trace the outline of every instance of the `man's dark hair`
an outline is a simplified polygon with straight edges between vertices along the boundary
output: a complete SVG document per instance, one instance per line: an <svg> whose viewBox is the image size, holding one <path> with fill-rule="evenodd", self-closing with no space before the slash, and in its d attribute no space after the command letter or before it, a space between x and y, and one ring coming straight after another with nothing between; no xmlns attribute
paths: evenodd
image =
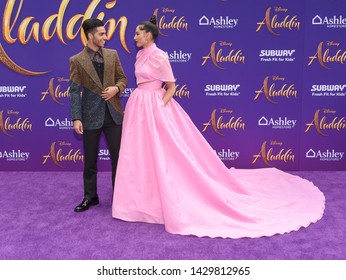
<svg viewBox="0 0 346 280"><path fill-rule="evenodd" d="M83 30L86 37L88 40L88 33L90 33L94 34L95 28L99 27L104 26L104 23L100 20L96 18L91 18L86 20L85 20L82 25Z"/></svg>

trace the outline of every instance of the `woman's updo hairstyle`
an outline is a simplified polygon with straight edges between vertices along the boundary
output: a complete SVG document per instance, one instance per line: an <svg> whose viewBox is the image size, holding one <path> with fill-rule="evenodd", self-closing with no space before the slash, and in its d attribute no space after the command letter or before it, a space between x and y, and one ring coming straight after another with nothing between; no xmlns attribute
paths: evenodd
<svg viewBox="0 0 346 280"><path fill-rule="evenodd" d="M154 41L158 36L159 32L157 26L156 27L157 20L155 15L153 15L150 19L149 21L145 21L139 24L139 28L140 30L144 30L146 32L150 32L152 35Z"/></svg>

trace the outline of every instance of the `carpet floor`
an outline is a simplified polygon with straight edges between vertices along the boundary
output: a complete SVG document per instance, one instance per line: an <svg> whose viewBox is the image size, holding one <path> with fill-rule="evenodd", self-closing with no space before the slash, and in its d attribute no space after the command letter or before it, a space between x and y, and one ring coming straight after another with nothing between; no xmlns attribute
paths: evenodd
<svg viewBox="0 0 346 280"><path fill-rule="evenodd" d="M77 213L73 211L74 207L81 202L83 192L82 181L82 172L0 172L0 259L5 260L173 260L316 260L345 260L346 256L346 202L346 171L299 171L291 173L312 181L324 192L326 199L326 210L323 218L310 226L288 234L252 239L228 239L173 235L166 232L163 225L125 222L111 218L111 201L112 193L110 172L100 172L98 178L100 204L91 208L87 212Z"/></svg>

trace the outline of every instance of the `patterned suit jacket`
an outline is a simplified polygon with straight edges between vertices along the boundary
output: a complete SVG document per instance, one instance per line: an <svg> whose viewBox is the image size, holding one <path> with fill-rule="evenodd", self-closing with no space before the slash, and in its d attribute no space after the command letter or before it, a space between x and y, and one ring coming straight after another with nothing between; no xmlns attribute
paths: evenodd
<svg viewBox="0 0 346 280"><path fill-rule="evenodd" d="M70 104L72 120L81 120L84 129L97 129L103 126L106 105L108 107L111 115L116 124L121 124L123 117L123 111L119 95L125 90L127 83L127 79L125 75L119 58L116 50L114 50L103 48L102 52L104 59L104 77L103 86L85 47L81 52L70 58ZM116 85L120 88L120 93L115 96L106 102L101 96L102 91L107 87Z"/></svg>

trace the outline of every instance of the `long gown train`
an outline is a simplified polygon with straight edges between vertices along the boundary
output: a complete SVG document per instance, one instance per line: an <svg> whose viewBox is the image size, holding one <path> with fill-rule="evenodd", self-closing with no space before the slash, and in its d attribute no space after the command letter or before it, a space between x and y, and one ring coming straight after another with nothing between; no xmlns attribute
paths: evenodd
<svg viewBox="0 0 346 280"><path fill-rule="evenodd" d="M160 80L153 79L139 84L137 88L131 95L126 106L122 139L114 192L112 216L121 220L164 224L168 233L187 235L232 238L271 236L297 230L302 227L306 227L320 219L324 213L325 201L323 193L309 181L274 168L252 169L228 169L220 159L186 113L173 98L165 107L162 98L165 93Z"/></svg>

